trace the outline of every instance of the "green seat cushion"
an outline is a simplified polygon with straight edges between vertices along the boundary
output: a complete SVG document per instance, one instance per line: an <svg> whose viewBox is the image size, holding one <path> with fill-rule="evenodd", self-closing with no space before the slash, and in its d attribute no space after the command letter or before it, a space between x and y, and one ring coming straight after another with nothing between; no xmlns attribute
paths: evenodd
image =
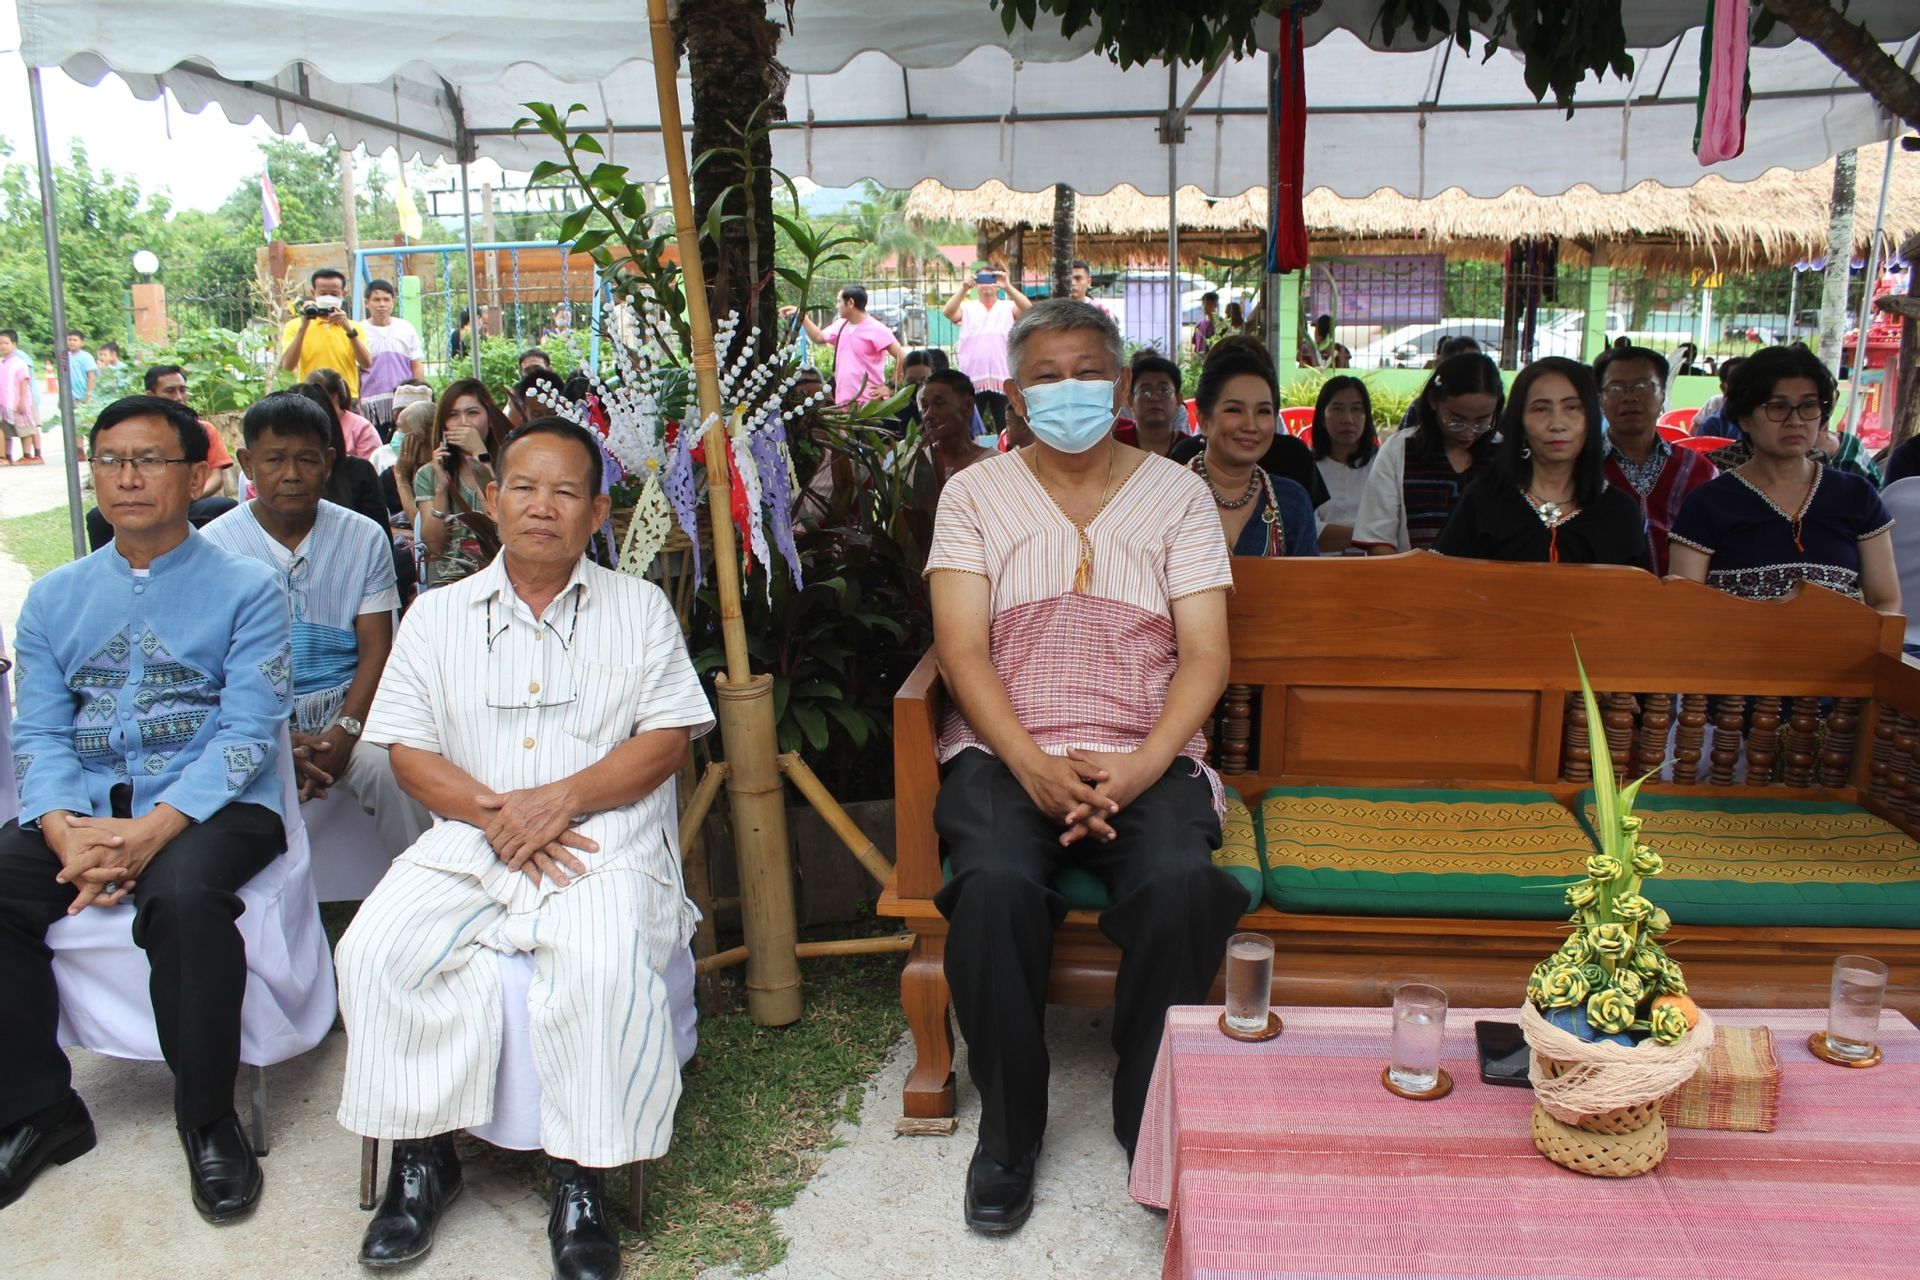
<svg viewBox="0 0 1920 1280"><path fill-rule="evenodd" d="M1664 872L1646 882L1644 892L1678 924L1920 928L1920 845L1884 820L1853 805L1797 799L1785 791L1778 798L1735 798L1703 793L1639 794L1633 811L1642 819L1641 839L1663 857ZM1582 795L1582 821L1592 830L1591 791Z"/></svg>
<svg viewBox="0 0 1920 1280"><path fill-rule="evenodd" d="M1258 828L1268 903L1282 911L1317 914L1526 919L1565 918L1564 889L1582 876L1592 843L1572 814L1549 793L1526 791L1280 786L1263 793Z"/></svg>
<svg viewBox="0 0 1920 1280"><path fill-rule="evenodd" d="M1247 912L1258 908L1262 894L1262 869L1253 819L1246 803L1232 788L1225 788L1226 815L1222 825L1222 845L1213 854L1213 863L1238 881L1248 895ZM1105 885L1097 876L1082 867L1072 866L1062 870L1055 876L1054 885L1072 909L1103 911L1112 904ZM952 879L950 859L942 859L943 879Z"/></svg>

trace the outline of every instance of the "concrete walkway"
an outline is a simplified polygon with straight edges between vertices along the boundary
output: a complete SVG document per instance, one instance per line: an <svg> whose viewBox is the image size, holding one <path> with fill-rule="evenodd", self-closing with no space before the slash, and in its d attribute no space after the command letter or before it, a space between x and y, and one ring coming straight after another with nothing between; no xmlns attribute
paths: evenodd
<svg viewBox="0 0 1920 1280"><path fill-rule="evenodd" d="M890 1280L894 1277L958 1280L1127 1280L1159 1274L1166 1218L1129 1200L1125 1154L1111 1135L1109 1013L1054 1007L1048 1011L1048 1040L1052 1063L1049 1124L1037 1170L1035 1208L1027 1225L1012 1237L990 1238L970 1232L961 1220L964 1179L976 1140L979 1101L966 1076L964 1045L956 1065L960 1082L959 1130L950 1137L898 1137L893 1130L912 1047L905 1039L867 1086L860 1121L837 1132L843 1145L830 1152L792 1206L776 1212L774 1220L791 1245L787 1260L763 1274L771 1280ZM709 1280L734 1274L719 1270Z"/></svg>
<svg viewBox="0 0 1920 1280"><path fill-rule="evenodd" d="M43 428L42 442L47 458L46 465L31 467L0 467L0 519L9 519L55 508L66 508L68 500L64 453L56 419ZM23 567L0 548L0 622L7 636L11 637L31 579Z"/></svg>
<svg viewBox="0 0 1920 1280"><path fill-rule="evenodd" d="M1050 1126L1038 1172L1036 1208L1023 1232L994 1240L969 1233L961 1221L961 1194L977 1121L977 1102L962 1070L960 1130L951 1137L896 1137L893 1126L911 1047L904 1040L867 1086L859 1124L843 1126L813 1180L775 1220L792 1249L768 1280L999 1280L1124 1280L1156 1274L1165 1220L1126 1198L1126 1159L1109 1133L1110 1050L1103 1015L1056 1008L1048 1016L1054 1071ZM337 1031L314 1052L268 1071L272 1153L262 1162L267 1186L259 1210L244 1222L216 1229L199 1221L189 1203L184 1162L172 1125L170 1079L164 1066L75 1054L75 1085L93 1111L100 1144L82 1159L44 1173L25 1197L0 1213L0 1275L12 1280L135 1277L253 1280L264 1277L366 1278L354 1257L368 1216L357 1208L358 1141L334 1122L345 1044ZM482 1151L466 1160L466 1193L448 1213L432 1255L405 1273L411 1280L539 1280L549 1274L545 1198ZM709 1272L713 1280L730 1280L734 1271ZM644 1259L627 1274L645 1276Z"/></svg>

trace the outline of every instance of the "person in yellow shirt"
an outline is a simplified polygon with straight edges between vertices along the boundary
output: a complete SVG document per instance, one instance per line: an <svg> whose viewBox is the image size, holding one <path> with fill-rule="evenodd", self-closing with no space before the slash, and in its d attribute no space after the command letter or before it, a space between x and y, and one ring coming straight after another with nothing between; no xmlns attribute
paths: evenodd
<svg viewBox="0 0 1920 1280"><path fill-rule="evenodd" d="M316 370L324 368L336 370L346 382L350 393L357 398L360 372L372 366L372 355L360 328L345 311L346 276L336 268L324 267L315 270L310 277L312 298L301 306L298 317L287 322L282 332L280 368L295 371L303 382Z"/></svg>

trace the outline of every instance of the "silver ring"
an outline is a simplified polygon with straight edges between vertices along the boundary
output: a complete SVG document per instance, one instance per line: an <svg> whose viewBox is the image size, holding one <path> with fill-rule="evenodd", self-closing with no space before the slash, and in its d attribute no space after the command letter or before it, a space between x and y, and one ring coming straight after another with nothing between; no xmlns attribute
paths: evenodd
<svg viewBox="0 0 1920 1280"><path fill-rule="evenodd" d="M102 896L111 896L119 892L119 886L117 882L107 882L102 889Z"/></svg>

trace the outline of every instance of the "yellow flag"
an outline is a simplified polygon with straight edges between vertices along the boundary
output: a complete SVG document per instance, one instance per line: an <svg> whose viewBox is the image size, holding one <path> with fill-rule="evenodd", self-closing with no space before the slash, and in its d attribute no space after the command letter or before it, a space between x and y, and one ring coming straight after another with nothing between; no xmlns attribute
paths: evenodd
<svg viewBox="0 0 1920 1280"><path fill-rule="evenodd" d="M398 175L395 193L399 230L408 240L420 240L423 234L423 219L408 186L404 161L395 156Z"/></svg>

